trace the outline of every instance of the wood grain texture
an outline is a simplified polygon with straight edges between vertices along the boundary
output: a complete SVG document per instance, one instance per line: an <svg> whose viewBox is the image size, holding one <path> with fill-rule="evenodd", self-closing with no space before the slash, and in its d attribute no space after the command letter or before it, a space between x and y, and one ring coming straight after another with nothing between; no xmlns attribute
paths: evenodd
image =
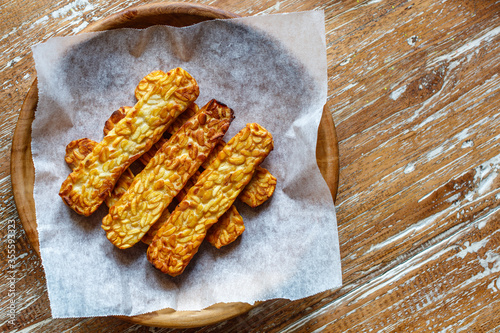
<svg viewBox="0 0 500 333"><path fill-rule="evenodd" d="M36 116L36 107L38 100L38 91L36 78L28 92L20 112L19 118L12 141L11 166L12 188L20 219L28 239L39 255L39 244L36 223L36 216L33 198L34 170L31 153L31 124ZM82 33L123 28L143 28L156 24L164 24L176 26L185 26L216 18L222 19L239 17L237 15L208 6L196 4L171 3L167 4L160 3L133 7L110 16L91 24L81 31ZM177 312L170 309L165 309L142 315L131 317L119 316L124 320L150 326L189 328L203 326L219 322L237 316L250 310L254 306L244 303L227 303L214 305L201 311L185 312ZM330 189L333 200L335 200L338 186L339 169L338 146L335 128L331 115L325 107L318 131L317 153L318 165Z"/></svg>
<svg viewBox="0 0 500 333"><path fill-rule="evenodd" d="M250 1L198 1L243 16L317 9L325 10L329 89L327 109L333 115L339 140L340 174L337 208L344 286L297 301L273 300L264 302L245 314L218 324L188 330L158 329L154 332L311 332L315 331L390 332L446 331L495 332L499 331L500 245L498 226L500 195L500 132L499 128L500 92L500 2L491 0L437 1L426 0L410 1L325 1ZM0 328L6 331L149 332L150 328L111 318L51 319L42 267L21 226L14 204L10 182L9 159L12 135L25 96L35 75L29 47L50 37L74 34L90 23L130 6L149 1L78 0L24 1L15 0L2 5L3 20L0 24L0 46L3 56L0 61L2 120L0 124L0 186L2 213L0 229L3 250L10 218L16 223L16 303L18 312L13 326L2 313ZM8 305L8 284L1 283L2 309ZM6 281L7 262L1 261L0 281Z"/></svg>

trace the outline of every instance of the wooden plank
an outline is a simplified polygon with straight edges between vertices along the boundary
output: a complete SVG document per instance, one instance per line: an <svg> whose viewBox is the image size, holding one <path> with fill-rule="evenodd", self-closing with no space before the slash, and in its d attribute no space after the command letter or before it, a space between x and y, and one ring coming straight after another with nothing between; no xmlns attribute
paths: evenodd
<svg viewBox="0 0 500 333"><path fill-rule="evenodd" d="M312 332L316 330L336 331L397 331L402 330L406 332L454 331L458 328L468 332L493 330L498 324L497 316L500 308L500 227L497 222L500 218L500 209L497 207L481 218L463 227L455 234L445 238L430 248L418 254L391 270L360 286L348 294L335 300L328 305L289 326L282 332Z"/></svg>
<svg viewBox="0 0 500 333"><path fill-rule="evenodd" d="M345 286L297 301L275 300L265 302L247 314L219 324L187 331L192 332L274 332L349 331L436 331L440 330L497 331L499 323L498 289L500 290L498 213L499 193L499 53L500 2L491 0L475 1L353 1L211 1L199 1L244 15L316 9L325 9L329 86L329 107L334 117L340 141L341 171L337 210ZM0 244L5 250L8 220L16 219L16 264L18 275L16 301L20 310L14 327L0 318L0 330L99 332L103 330L114 331L148 332L149 328L130 324L113 318L51 319L42 267L19 225L10 187L9 165L10 141L24 95L35 76L30 46L53 36L72 34L97 19L123 8L149 1L13 1L0 5L6 19L0 23L0 84L0 104L5 112L0 114L0 181L1 205ZM0 289L3 307L8 300L6 283ZM6 280L6 262L0 264L0 281ZM173 332L178 330L160 329L154 332Z"/></svg>

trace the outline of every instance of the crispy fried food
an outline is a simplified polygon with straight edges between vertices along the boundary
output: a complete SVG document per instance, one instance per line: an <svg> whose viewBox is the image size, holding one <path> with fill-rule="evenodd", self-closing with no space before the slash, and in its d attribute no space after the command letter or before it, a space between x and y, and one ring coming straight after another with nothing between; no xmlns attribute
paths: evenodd
<svg viewBox="0 0 500 333"><path fill-rule="evenodd" d="M276 178L266 169L259 166L256 170L252 179L239 195L239 199L251 207L256 207L265 202L269 198L271 197L274 192L276 185ZM203 168L207 168L210 163L216 158L218 153L223 149L226 144L222 139L220 141L209 156L202 166Z"/></svg>
<svg viewBox="0 0 500 333"><path fill-rule="evenodd" d="M270 198L274 192L277 182L276 178L267 170L259 166L256 170L252 179L239 196L238 198L243 202L252 207L256 207L260 205Z"/></svg>
<svg viewBox="0 0 500 333"><path fill-rule="evenodd" d="M201 111L196 103L192 103L183 113L179 115L166 131L168 133L172 135L190 118ZM111 131L118 122L125 117L126 114L132 107L124 106L113 112L110 118L106 121L103 132L105 136ZM167 140L162 136L150 149L139 158L144 165L148 164L149 160L153 157L160 148Z"/></svg>
<svg viewBox="0 0 500 333"><path fill-rule="evenodd" d="M233 111L225 105L212 100L196 115L187 121L168 141L155 155L146 166L143 171L136 176L131 186L115 205L111 207L109 213L103 220L102 228L106 231L107 237L113 244L122 249L130 247L140 240L148 230L158 219L163 211L201 165L217 142L226 132L233 118Z"/></svg>
<svg viewBox="0 0 500 333"><path fill-rule="evenodd" d="M243 219L233 205L220 219L220 221L211 227L207 235L207 241L217 248L227 245L236 240L238 236L242 234L245 228L243 223ZM87 138L73 141L67 146L66 153L66 159L68 164L75 160L75 166L70 166L73 170L98 143ZM125 192L131 184L134 177L128 168L127 171L121 176L112 192L105 200L108 207L113 206ZM106 122L103 130L105 135L114 128L115 124L125 117L126 113L131 107L124 106L113 112L111 116ZM182 113L166 131L172 133L176 132L185 121L186 115L193 115L199 112L198 107L194 102L186 111ZM158 222L153 225L143 237L141 241L149 245L157 231L161 226L160 221L166 221L170 214L166 208ZM180 202L195 183L201 173L200 171L196 171L177 195L176 199ZM161 138L150 150L141 156L140 160L145 166L149 162L161 145L168 140ZM226 145L219 140L219 142L209 156L216 156L219 151ZM147 154L148 158L144 158Z"/></svg>
<svg viewBox="0 0 500 333"><path fill-rule="evenodd" d="M198 85L189 73L180 68L176 68L159 77L151 91L145 94L141 100L127 114L104 138L67 178L62 184L59 194L65 203L79 214L89 216L98 208L113 189L121 174L127 169L129 165L150 148L162 135L178 115L182 113L197 97L199 93Z"/></svg>
<svg viewBox="0 0 500 333"><path fill-rule="evenodd" d="M206 240L218 249L231 243L244 232L245 228L242 216L239 213L234 205L232 205L229 210L220 217L217 223L214 224L207 232ZM195 185L201 174L198 170L189 180L185 187L180 191L176 198L180 203L187 194L190 188ZM153 232L150 228L151 235L154 236L161 226L157 226ZM222 145L218 144L209 156L213 156L214 151L219 147L223 147L225 143ZM166 221L166 219L160 219L160 221Z"/></svg>
<svg viewBox="0 0 500 333"><path fill-rule="evenodd" d="M176 198L178 202L181 202L187 194L187 193L191 187L195 185L201 174L200 170L197 170L193 175L188 181L186 184L177 195Z"/></svg>
<svg viewBox="0 0 500 333"><path fill-rule="evenodd" d="M118 123L121 120L125 117L128 111L132 109L132 107L128 106L124 106L122 107L121 107L117 110L113 112L108 120L106 120L103 130L104 136L108 135L109 133Z"/></svg>
<svg viewBox="0 0 500 333"><path fill-rule="evenodd" d="M106 196L105 203L107 207L111 207L117 203L118 201L128 189L131 185L135 177L131 170L128 167L120 177L114 187L110 195Z"/></svg>
<svg viewBox="0 0 500 333"><path fill-rule="evenodd" d="M239 213L234 205L232 205L229 210L228 210L219 218L218 222L213 225L209 228L205 239L214 246L219 249L224 246L228 245L234 241L244 232L245 228L244 224L243 219Z"/></svg>
<svg viewBox="0 0 500 333"><path fill-rule="evenodd" d="M158 78L166 74L161 70L157 70L150 73L143 78L136 87L135 92L135 96L137 100L139 100L147 93L151 90L152 90L154 86L158 80Z"/></svg>
<svg viewBox="0 0 500 333"><path fill-rule="evenodd" d="M212 162L217 159L217 156L221 150L222 151L226 144L223 140L219 140L219 141L215 147L214 148L212 152L208 157L206 161L202 164L202 168L205 169L207 169Z"/></svg>
<svg viewBox="0 0 500 333"><path fill-rule="evenodd" d="M159 218L157 222L153 224L143 237L141 239L142 242L148 245L151 244L153 239L157 232L161 227L162 225L163 224L158 222L163 221L169 220L168 219L171 214L168 209L165 209L162 214Z"/></svg>
<svg viewBox="0 0 500 333"><path fill-rule="evenodd" d="M239 213L234 205L232 205L229 210L220 217L217 223L214 224L207 232L206 240L212 245L219 249L233 242L244 232L245 228L242 216ZM147 244L151 244L152 240L161 226L167 222L168 216L165 219L162 215L158 220L148 231L145 236L141 240ZM180 203L187 194L189 190L197 181L201 174L198 170L188 181L181 191L177 194L176 198Z"/></svg>
<svg viewBox="0 0 500 333"><path fill-rule="evenodd" d="M71 141L66 147L66 151L65 160L69 166L72 170L76 169L81 161L83 161L86 156L91 153L92 150L98 143L94 141L87 138ZM111 193L106 197L105 202L108 207L111 207L125 192L133 181L134 177L133 173L128 168L120 177L117 182Z"/></svg>
<svg viewBox="0 0 500 333"><path fill-rule="evenodd" d="M230 140L217 157L202 174L195 185L191 188L184 199L171 214L167 222L158 231L147 251L148 260L157 268L173 277L181 274L196 253L208 230L230 207L241 191L251 179L256 167L260 164L273 148L273 140L271 134L257 123L249 124Z"/></svg>
<svg viewBox="0 0 500 333"><path fill-rule="evenodd" d="M274 192L276 185L276 178L267 170L258 166L253 178L241 193L239 199L251 207L256 207L260 205L270 198ZM168 133L172 134L176 132L184 122L199 111L198 107L194 102L186 111L177 118L167 131ZM116 111L112 115L106 122L104 131L105 135L111 130L116 122L123 118L129 107L122 107ZM136 88L135 93L136 98L143 96L148 90L152 88L152 84L154 76L153 73L142 79ZM147 152L140 157L142 163L146 165L159 148L166 140L162 138ZM206 169L210 163L215 159L217 155L223 148L226 143L221 139L201 167Z"/></svg>
<svg viewBox="0 0 500 333"><path fill-rule="evenodd" d="M81 138L83 139L74 140L69 143L66 147L65 161L72 170L76 169L80 163L84 160L87 155L92 152L92 151L97 144L97 142L87 138Z"/></svg>

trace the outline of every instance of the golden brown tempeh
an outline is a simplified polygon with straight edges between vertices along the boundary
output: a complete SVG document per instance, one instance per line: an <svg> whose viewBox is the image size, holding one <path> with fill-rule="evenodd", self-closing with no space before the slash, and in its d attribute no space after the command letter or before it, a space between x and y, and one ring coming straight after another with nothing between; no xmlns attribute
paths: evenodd
<svg viewBox="0 0 500 333"><path fill-rule="evenodd" d="M208 230L231 206L238 195L250 180L256 168L273 148L273 140L271 134L257 123L249 124L230 140L217 157L202 174L195 185L191 188L184 199L171 214L167 222L158 231L147 251L148 260L158 269L172 276L176 276L182 273L192 258L196 253Z"/></svg>
<svg viewBox="0 0 500 333"><path fill-rule="evenodd" d="M155 84L157 83L158 79L162 77L162 76L166 74L161 70L157 70L150 73L143 78L136 87L135 90L135 96L137 100L139 100L147 93L151 90L152 90Z"/></svg>
<svg viewBox="0 0 500 333"><path fill-rule="evenodd" d="M168 216L164 219L162 215L157 221L147 232L145 236L140 240L144 243L149 245L156 234L163 224L168 220ZM198 169L188 180L184 186L179 192L176 196L177 201L181 201L185 196L190 188L194 185L201 174L201 173Z"/></svg>
<svg viewBox="0 0 500 333"><path fill-rule="evenodd" d="M106 121L104 126L103 131L104 136L108 135L111 130L117 125L119 121L123 119L126 115L128 111L132 109L132 107L128 106L123 106L118 109L118 110L114 111L111 115Z"/></svg>
<svg viewBox="0 0 500 333"><path fill-rule="evenodd" d="M90 139L86 138L81 138L83 139L74 140L69 143L66 147L65 152L65 160L69 167L73 170L77 168L80 163L84 160L87 155L91 153L94 148L98 143Z"/></svg>
<svg viewBox="0 0 500 333"><path fill-rule="evenodd" d="M243 223L243 219L234 206L219 219L221 220L211 227L207 235L207 241L217 248L227 245L236 240L238 236L242 234L245 228ZM73 170L98 143L86 138L73 141L67 146L65 159ZM134 177L129 168L121 176L112 192L105 200L107 206L110 207L116 203L132 183ZM121 107L120 109L113 112L111 117L106 122L104 130L105 135L111 131L117 122L125 117L126 112L132 107ZM148 231L142 238L141 241L149 245L157 231L161 226L160 221L166 221L170 213L165 209L162 215L157 222ZM200 111L194 102L181 116L177 118L167 131L171 133L178 130L180 121L185 122L184 115L189 114L193 115ZM189 188L193 186L201 173L200 171L196 171L177 195L176 199L180 202L186 194ZM160 142L165 143L167 139L161 138L150 150L141 156L140 161L146 165L156 152L155 146L161 147ZM223 148L224 144L222 145L217 144L218 149L215 154ZM146 161L142 158L147 155L151 155ZM214 149L208 156L214 155Z"/></svg>
<svg viewBox="0 0 500 333"><path fill-rule="evenodd" d="M180 202L182 201L187 194L190 188L195 185L201 174L200 170L197 170L193 175L188 181L186 184L176 196L177 201Z"/></svg>
<svg viewBox="0 0 500 333"><path fill-rule="evenodd" d="M238 198L251 207L256 207L260 205L270 198L274 192L276 185L276 178L266 169L259 166L256 170L253 178L241 193ZM186 120L200 110L194 102L184 113L180 115L172 125L166 131L172 135ZM122 107L118 110L114 111L112 115L106 122L104 133L112 129L115 123L124 117L129 107ZM162 137L151 149L140 157L140 161L144 164L147 164L157 150L167 141ZM206 168L216 157L219 151L221 151L226 143L221 139L201 167ZM142 96L138 92L144 93L144 90L139 90L140 84L136 89L136 95Z"/></svg>
<svg viewBox="0 0 500 333"><path fill-rule="evenodd" d="M216 223L208 230L206 240L215 247L220 249L220 248L229 244L235 240L244 232L245 228L242 216L239 213L234 205L232 205L229 210L220 217L217 223ZM178 194L176 198L180 203L187 194L190 188L195 185L202 172L197 171L188 181L182 190ZM160 218L151 229L147 232L146 236L142 239L145 244L150 244L154 236L163 224L167 222L166 218Z"/></svg>
<svg viewBox="0 0 500 333"><path fill-rule="evenodd" d="M166 133L173 134L190 118L201 111L196 103L192 103L184 112L177 117L171 125L167 128ZM105 136L111 131L118 122L125 117L126 114L132 107L124 106L113 112L110 118L106 121L103 132ZM139 158L142 164L146 165L149 161L167 140L162 136L150 149Z"/></svg>
<svg viewBox="0 0 500 333"><path fill-rule="evenodd" d="M59 194L65 203L78 213L88 216L96 210L112 190L121 175L135 159L150 149L176 117L184 111L197 97L199 93L198 85L189 73L180 68L175 68L159 78L152 90L144 95L138 102L116 126L93 150L66 179L63 183Z"/></svg>
<svg viewBox="0 0 500 333"><path fill-rule="evenodd" d="M266 169L259 166L256 170L252 179L239 195L239 199L251 207L255 207L265 202L274 192L276 185L276 178ZM226 144L223 140L219 142L202 166L203 168L207 168L210 163L217 157L217 153L221 151Z"/></svg>
<svg viewBox="0 0 500 333"><path fill-rule="evenodd" d="M226 106L213 100L203 108L201 112L190 119L181 127L155 155L146 166L143 171L136 176L131 186L115 205L111 207L109 213L103 220L102 228L106 231L107 237L113 244L122 249L130 247L140 240L148 230L158 219L164 210L189 179L198 169L218 141L226 132L233 118L232 110Z"/></svg>
<svg viewBox="0 0 500 333"><path fill-rule="evenodd" d="M229 244L242 234L245 228L243 223L243 219L234 206L221 217L221 221L215 224L209 231L209 235L213 234L214 236L207 237L207 241L218 248ZM181 114L167 130L168 133L173 134L180 128L185 121L200 111L198 107L194 102L186 111ZM105 135L112 129L117 122L123 118L130 107L122 107L118 110L113 112L112 116L106 121L104 132ZM140 157L140 160L145 166L158 150L167 140L162 137L151 149ZM149 245L157 231L162 225L161 221L167 220L162 216L147 232L142 238L141 241ZM186 184L176 196L177 200L181 201L191 186L193 186L201 173L198 170L188 181ZM223 148L226 142L220 140L202 165L206 167L210 164L206 161L212 161ZM136 88L136 97L140 98L147 90L151 88L151 85L143 83L148 81L146 76ZM257 193L251 195L251 197L256 197Z"/></svg>
<svg viewBox="0 0 500 333"><path fill-rule="evenodd" d="M161 221L165 221L169 219L170 213L167 208L165 209L160 217L159 217L157 222L153 224L143 237L141 239L142 242L148 245L151 244L153 239L157 232L161 227L163 223L158 223Z"/></svg>
<svg viewBox="0 0 500 333"><path fill-rule="evenodd" d="M244 224L243 219L239 213L234 205L232 205L229 210L228 210L219 218L218 222L213 225L208 229L207 234L205 239L214 246L219 249L224 246L228 245L234 241L244 232L245 228Z"/></svg>
<svg viewBox="0 0 500 333"><path fill-rule="evenodd" d="M233 242L244 232L245 228L242 216L239 213L234 205L232 205L229 210L220 217L218 221L208 230L206 240L212 245L219 249ZM158 220L148 231L145 236L141 240L147 244L151 244L152 240L161 226L167 222L168 216L165 219L162 215ZM198 170L188 181L181 191L177 194L176 198L180 203L187 194L189 190L197 181L201 174Z"/></svg>
<svg viewBox="0 0 500 333"><path fill-rule="evenodd" d="M260 205L270 198L274 192L277 182L276 178L267 170L261 167L258 167L255 172L253 177L249 183L238 197L241 201L245 203L251 207L256 207Z"/></svg>
<svg viewBox="0 0 500 333"><path fill-rule="evenodd" d="M206 240L215 247L220 248L227 245L236 240L238 236L242 234L245 229L243 219L235 207L233 205L230 210L221 217L220 221L211 227ZM170 213L165 209L162 216L158 220L147 232L141 239L142 242L149 245L158 230L167 219ZM186 119L182 119L187 114L193 115L199 112L199 108L193 103L194 107L190 107L180 116L176 120L166 132L175 133ZM140 160L145 166L158 150L167 140L162 137L150 150L141 156ZM176 198L179 202L183 199L187 192L195 183L201 173L200 171L196 171L194 175L188 180L186 184L177 195ZM105 131L113 128L115 120L124 117L128 107L123 107L114 112L112 117L106 122ZM211 157L216 155L224 147L225 143L221 139L217 144L203 164L205 165L207 160ZM125 192L121 191L119 197L115 197L114 192L105 200L111 199L115 201ZM114 113L118 113L124 116L118 116Z"/></svg>
<svg viewBox="0 0 500 333"><path fill-rule="evenodd" d="M72 141L66 146L66 150L65 161L73 171L79 164L92 150L98 143L94 141L87 138ZM110 207L123 195L133 181L134 177L133 173L128 168L120 177L112 191L105 200L106 205Z"/></svg>

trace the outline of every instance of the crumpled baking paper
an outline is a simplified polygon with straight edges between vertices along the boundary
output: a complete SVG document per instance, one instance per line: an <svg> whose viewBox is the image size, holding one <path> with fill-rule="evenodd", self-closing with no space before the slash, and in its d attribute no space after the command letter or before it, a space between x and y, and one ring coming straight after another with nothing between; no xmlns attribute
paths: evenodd
<svg viewBox="0 0 500 333"><path fill-rule="evenodd" d="M42 261L45 271L53 318L116 315L135 315L165 308L180 310L199 310L218 302L253 302L279 298L295 300L342 285L335 210L330 192L316 164L315 153L318 126L327 95L327 72L323 11L304 12L210 21L183 28L155 26L142 30L124 29L51 39L32 48L38 77L39 102L32 128L32 150L35 169L34 195ZM90 217L79 216L67 207L58 195L61 184L71 171L64 161L65 147L70 141L84 137L99 141L103 138L102 127L112 112L122 106L135 104L133 92L139 81L152 70L166 71L179 66L188 71L198 82L201 91L197 102L201 107L213 98L231 106L236 117L225 137L226 142L249 122L258 122L273 134L276 146L263 164L278 180L274 196L260 207L251 208L237 201L236 206L245 220L246 231L236 242L219 250L204 243L183 274L173 278L155 269L146 259L146 244L139 243L127 250L117 249L107 239L100 223L108 211L104 204Z"/></svg>

